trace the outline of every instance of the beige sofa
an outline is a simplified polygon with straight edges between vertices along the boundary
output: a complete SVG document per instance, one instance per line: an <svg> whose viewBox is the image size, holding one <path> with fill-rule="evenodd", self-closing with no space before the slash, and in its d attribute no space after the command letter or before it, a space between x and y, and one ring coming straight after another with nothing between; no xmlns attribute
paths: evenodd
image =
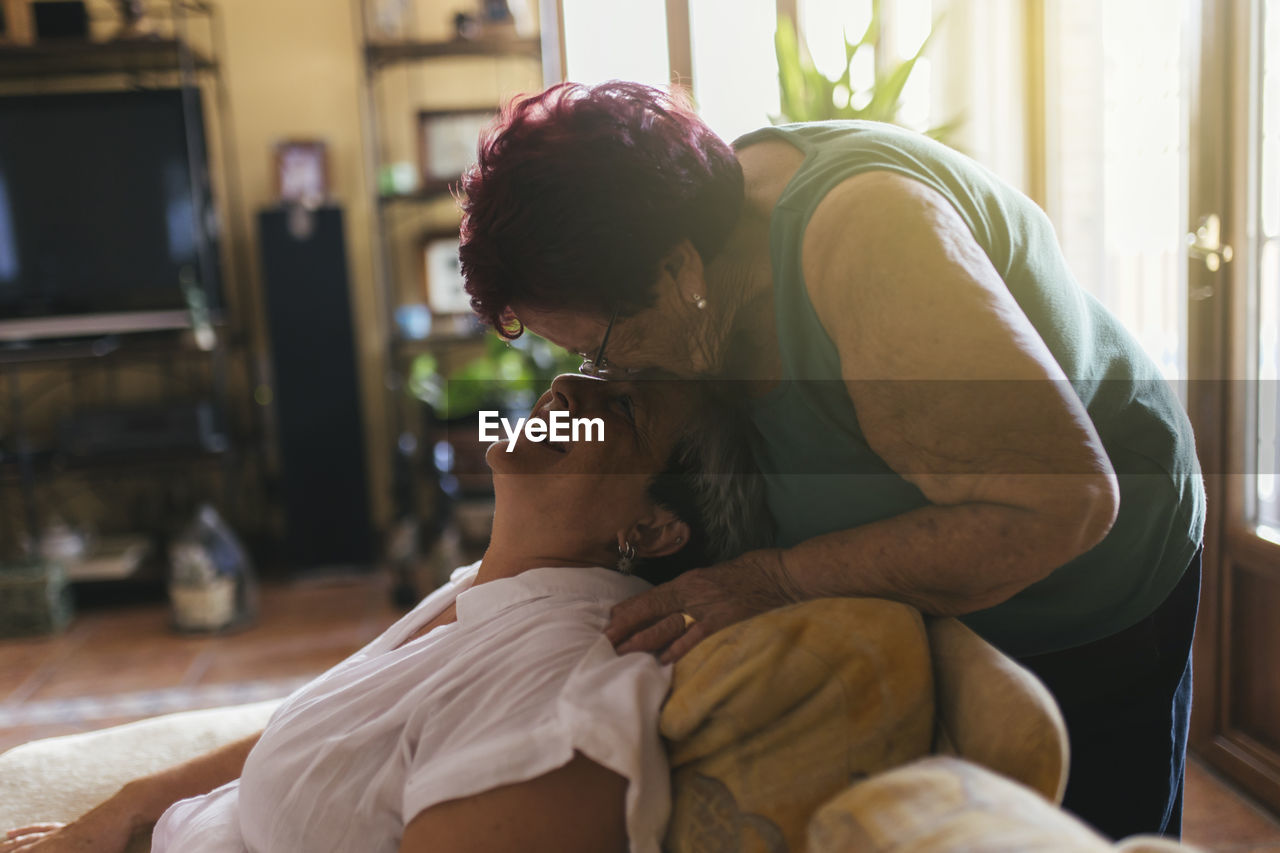
<svg viewBox="0 0 1280 853"><path fill-rule="evenodd" d="M724 851L843 853L847 851L917 851L921 853L1004 851L1171 851L1191 848L1154 839L1134 839L1116 847L1058 808L1069 755L1062 720L1051 697L1037 679L954 620L922 620L912 609L882 601L830 599L778 610L718 633L680 661L661 725L670 742L675 798L667 849L674 853ZM0 755L0 827L75 817L132 779L261 729L276 703L268 703L174 714L95 732L31 742ZM137 837L131 850L148 850L147 838Z"/></svg>

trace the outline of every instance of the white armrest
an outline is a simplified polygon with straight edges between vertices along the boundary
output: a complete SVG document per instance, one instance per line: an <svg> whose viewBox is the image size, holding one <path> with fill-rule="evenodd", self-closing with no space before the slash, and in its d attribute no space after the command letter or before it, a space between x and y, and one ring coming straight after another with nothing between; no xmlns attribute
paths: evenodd
<svg viewBox="0 0 1280 853"><path fill-rule="evenodd" d="M254 704L176 713L101 730L39 740L20 745L0 755L0 831L20 825L44 821L70 821L117 791L125 782L181 762L262 729L280 700L271 700Z"/></svg>

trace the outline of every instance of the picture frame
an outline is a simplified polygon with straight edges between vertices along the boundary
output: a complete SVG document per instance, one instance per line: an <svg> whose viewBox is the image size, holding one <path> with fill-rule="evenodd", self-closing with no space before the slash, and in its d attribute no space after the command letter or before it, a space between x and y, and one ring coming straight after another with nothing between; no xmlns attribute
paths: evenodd
<svg viewBox="0 0 1280 853"><path fill-rule="evenodd" d="M456 230L450 231L443 230L426 232L420 240L425 299L432 315L437 318L471 316L470 296L466 293L458 255L460 236Z"/></svg>
<svg viewBox="0 0 1280 853"><path fill-rule="evenodd" d="M484 107L444 110L421 110L417 115L419 166L422 191L428 193L447 191L451 184L455 184L476 160L480 135L492 122L497 115L496 107Z"/></svg>
<svg viewBox="0 0 1280 853"><path fill-rule="evenodd" d="M326 200L330 193L329 165L327 145L324 141L311 139L293 139L277 142L274 151L274 168L278 201L314 206Z"/></svg>

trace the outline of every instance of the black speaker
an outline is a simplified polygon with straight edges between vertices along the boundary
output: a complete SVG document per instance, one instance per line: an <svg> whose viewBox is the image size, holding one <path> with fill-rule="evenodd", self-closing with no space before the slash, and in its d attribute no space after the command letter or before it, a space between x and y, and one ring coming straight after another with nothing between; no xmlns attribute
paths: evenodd
<svg viewBox="0 0 1280 853"><path fill-rule="evenodd" d="M274 377L273 394L285 520L284 558L295 568L347 565L371 566L375 557L375 538L371 520L363 428L342 210L336 205L314 209L265 209L258 216L259 240Z"/></svg>
<svg viewBox="0 0 1280 853"><path fill-rule="evenodd" d="M89 20L86 4L81 0L41 0L31 5L36 38L40 40L71 39L86 40L89 35Z"/></svg>

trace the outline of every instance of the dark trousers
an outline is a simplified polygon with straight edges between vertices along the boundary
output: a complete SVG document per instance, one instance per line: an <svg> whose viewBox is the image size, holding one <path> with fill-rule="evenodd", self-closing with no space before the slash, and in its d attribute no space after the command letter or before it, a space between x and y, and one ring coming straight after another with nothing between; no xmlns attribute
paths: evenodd
<svg viewBox="0 0 1280 853"><path fill-rule="evenodd" d="M1140 833L1161 834L1177 838L1181 832L1184 769L1191 702L1192 666L1190 654L1198 606L1202 551L1197 552L1176 588L1149 617L1122 632L1081 647L1025 658L1019 661L1038 675L1059 702L1069 734L1071 763L1063 806L1113 839Z"/></svg>

